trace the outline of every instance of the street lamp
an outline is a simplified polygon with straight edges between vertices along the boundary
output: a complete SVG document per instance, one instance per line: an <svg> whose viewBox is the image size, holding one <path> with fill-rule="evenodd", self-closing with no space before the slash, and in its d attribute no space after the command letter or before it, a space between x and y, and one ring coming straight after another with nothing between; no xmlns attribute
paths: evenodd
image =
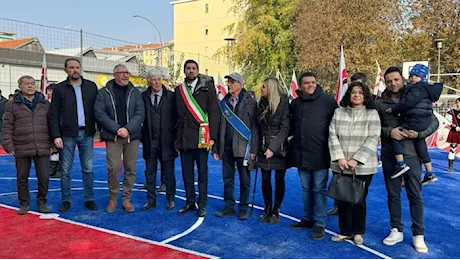
<svg viewBox="0 0 460 260"><path fill-rule="evenodd" d="M230 59L231 55L230 50L231 52L231 48L233 44L236 39L231 37L223 39L226 41L227 41L228 55L228 59L229 73L231 73L231 63Z"/></svg>
<svg viewBox="0 0 460 260"><path fill-rule="evenodd" d="M146 20L148 22L154 27L158 34L159 35L161 47L159 48L160 52L160 66L163 67L162 64L163 60L162 59L162 54L163 44L161 35L158 29L152 21L143 16L139 15L135 15L132 17L139 18Z"/></svg>
<svg viewBox="0 0 460 260"><path fill-rule="evenodd" d="M437 82L440 82L440 64L441 50L443 46L443 41L445 41L445 39L435 39L434 42L436 46L436 47L438 50L438 67L437 78Z"/></svg>

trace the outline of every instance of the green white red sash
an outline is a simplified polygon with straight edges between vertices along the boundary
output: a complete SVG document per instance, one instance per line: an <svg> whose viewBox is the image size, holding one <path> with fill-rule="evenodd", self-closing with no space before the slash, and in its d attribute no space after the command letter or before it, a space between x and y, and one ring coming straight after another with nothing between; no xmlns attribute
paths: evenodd
<svg viewBox="0 0 460 260"><path fill-rule="evenodd" d="M208 116L202 109L192 94L186 83L184 81L179 87L181 95L188 109L197 122L200 124L199 130L198 143L198 148L210 148L210 136Z"/></svg>

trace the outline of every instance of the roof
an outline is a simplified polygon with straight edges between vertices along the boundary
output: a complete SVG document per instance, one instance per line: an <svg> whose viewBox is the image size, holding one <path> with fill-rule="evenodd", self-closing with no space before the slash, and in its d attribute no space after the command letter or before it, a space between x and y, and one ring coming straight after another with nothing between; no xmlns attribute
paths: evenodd
<svg viewBox="0 0 460 260"><path fill-rule="evenodd" d="M39 41L37 40L39 39L35 38L29 37L31 38L25 38L13 40L0 41L0 48L18 49L19 48L35 40Z"/></svg>
<svg viewBox="0 0 460 260"><path fill-rule="evenodd" d="M93 51L93 48L89 46L85 46L82 50L80 47L74 48L63 48L59 49L47 50L46 53L57 54L57 55L76 56L80 56L81 50L84 56L88 51Z"/></svg>

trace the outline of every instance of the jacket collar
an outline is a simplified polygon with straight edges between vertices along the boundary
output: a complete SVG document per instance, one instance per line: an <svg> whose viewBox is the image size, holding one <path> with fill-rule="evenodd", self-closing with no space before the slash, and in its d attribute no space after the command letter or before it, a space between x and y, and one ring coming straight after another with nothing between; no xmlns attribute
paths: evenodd
<svg viewBox="0 0 460 260"><path fill-rule="evenodd" d="M107 81L106 88L111 92L113 92L113 86L115 82L115 80L113 79L108 82ZM130 81L126 87L127 87L127 92L129 92L133 87L134 89L134 86Z"/></svg>
<svg viewBox="0 0 460 260"><path fill-rule="evenodd" d="M34 100L37 99L36 102L39 103L45 103L47 102L44 95L41 93L37 91L34 94ZM25 103L24 100L25 98L21 91L20 92L16 94L13 99L16 103Z"/></svg>

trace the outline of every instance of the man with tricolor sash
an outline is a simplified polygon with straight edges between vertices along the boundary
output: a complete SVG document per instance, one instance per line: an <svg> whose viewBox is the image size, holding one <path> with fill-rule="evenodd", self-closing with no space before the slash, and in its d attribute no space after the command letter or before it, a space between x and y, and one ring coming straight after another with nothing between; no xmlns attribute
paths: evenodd
<svg viewBox="0 0 460 260"><path fill-rule="evenodd" d="M193 60L187 60L184 65L184 72L186 76L184 82L175 88L177 118L175 148L180 152L183 179L186 192L186 206L179 210L179 214L184 214L197 210L194 182L194 166L196 161L198 172L198 188L199 192L198 201L198 216L203 218L206 214L208 180L208 152L212 147L217 139L220 116L220 112L213 78L199 74L199 67L197 62Z"/></svg>
<svg viewBox="0 0 460 260"><path fill-rule="evenodd" d="M248 209L250 189L251 182L250 177L250 171L248 168L248 161L256 157L258 146L257 115L257 103L250 94L243 87L243 77L238 73L234 72L224 77L228 80L228 86L229 92L219 103L222 116L220 124L218 141L216 147L213 152L216 160L222 159L222 171L224 186L224 196L225 206L223 210L215 213L218 217L234 215L236 213L235 208L234 188L235 168L235 163L239 174L240 186L239 220L248 220Z"/></svg>

